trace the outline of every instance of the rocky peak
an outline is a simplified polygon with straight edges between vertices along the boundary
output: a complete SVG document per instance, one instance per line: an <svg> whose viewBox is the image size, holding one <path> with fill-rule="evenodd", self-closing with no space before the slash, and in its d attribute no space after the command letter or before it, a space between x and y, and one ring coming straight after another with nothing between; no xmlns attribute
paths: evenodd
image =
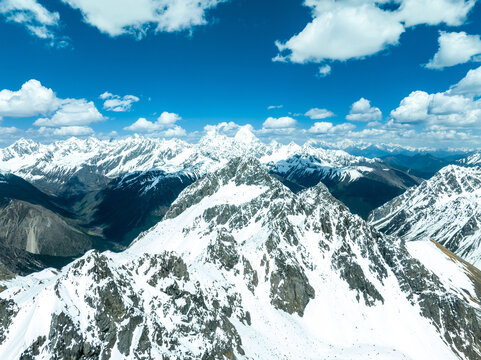
<svg viewBox="0 0 481 360"><path fill-rule="evenodd" d="M401 241L381 235L331 197L322 184L296 195L272 178L258 160L250 158L233 158L224 167L204 177L184 190L163 220L142 235L123 253L104 253L90 252L57 274L44 273L1 283L0 304L0 358L7 354L16 358L97 358L248 359L316 359L321 353L327 358L345 354L344 358L352 358L353 351L364 351L367 343L379 359L401 354L396 357L454 359L457 353L462 358L479 359L479 340L481 332L475 311L480 306L470 299L471 289L459 293L444 287L438 277L409 255ZM42 327L27 320L42 313ZM379 326L379 320L387 318L391 320ZM22 346L17 345L19 336L24 340Z"/></svg>
<svg viewBox="0 0 481 360"><path fill-rule="evenodd" d="M198 203L203 199L214 194L222 187L231 183L238 187L239 185L264 187L268 188L276 186L284 187L281 183L274 179L268 174L267 169L255 158L251 157L243 158L241 157L231 158L225 166L218 170L207 175L195 183L184 190L173 204L165 216L167 218L171 218L177 216L186 209Z"/></svg>

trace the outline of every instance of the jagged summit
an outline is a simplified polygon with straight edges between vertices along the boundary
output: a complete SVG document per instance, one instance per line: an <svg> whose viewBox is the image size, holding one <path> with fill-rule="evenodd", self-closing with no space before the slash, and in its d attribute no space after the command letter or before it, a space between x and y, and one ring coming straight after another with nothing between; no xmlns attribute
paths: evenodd
<svg viewBox="0 0 481 360"><path fill-rule="evenodd" d="M237 142L241 143L250 144L256 142L260 142L260 141L254 134L251 127L247 125L248 126L243 126L237 131L235 137L234 135L234 140Z"/></svg>
<svg viewBox="0 0 481 360"><path fill-rule="evenodd" d="M117 254L92 251L57 273L50 270L1 283L0 302L0 357L61 358L147 358L264 359L312 359L325 358L352 359L354 355L374 359L481 358L479 340L481 331L476 313L479 309L476 292L469 277L455 265L456 276L463 279L463 289L445 286L445 274L435 275L410 255L400 240L382 236L331 196L322 184L295 195L270 175L258 160L249 158L233 158L227 165L197 181L182 192L163 221L141 235L126 251ZM42 325L28 321L35 316ZM452 261L441 258L440 263Z"/></svg>
<svg viewBox="0 0 481 360"><path fill-rule="evenodd" d="M466 157L459 160L458 161L459 164L465 166L480 166L481 164L481 152L474 152Z"/></svg>
<svg viewBox="0 0 481 360"><path fill-rule="evenodd" d="M441 170L430 179L418 186L408 190L403 194L375 210L370 217L370 223L383 232L399 236L406 240L436 240L451 251L477 266L481 266L481 173L481 167L465 167L450 165Z"/></svg>
<svg viewBox="0 0 481 360"><path fill-rule="evenodd" d="M197 144L190 144L178 139L163 140L137 136L110 141L105 141L92 138L83 139L71 138L46 145L29 141L20 141L9 147L0 150L0 169L13 173L49 190L61 188L74 181L89 184L93 182L102 182L102 177L112 178L136 171L144 171L156 169L172 172L191 169L203 174L213 171L221 167L231 158L239 156L253 156L265 163L274 163L300 152L307 152L323 160L326 166L340 167L359 163L359 159L342 152L302 147L294 144L282 145L275 143L268 145L256 138L249 127L245 126L240 128L234 137L229 137L212 128Z"/></svg>

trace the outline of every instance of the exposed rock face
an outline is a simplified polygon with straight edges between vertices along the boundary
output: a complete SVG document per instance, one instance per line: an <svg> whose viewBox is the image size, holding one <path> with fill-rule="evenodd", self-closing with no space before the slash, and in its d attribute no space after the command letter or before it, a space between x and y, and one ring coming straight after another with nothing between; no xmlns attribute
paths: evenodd
<svg viewBox="0 0 481 360"><path fill-rule="evenodd" d="M64 218L51 211L40 206L21 201L10 201L7 205L0 207L0 242L7 247L21 249L33 254L38 254L56 256L72 256L83 254L86 250L91 248L92 242L88 235L72 225L72 221Z"/></svg>
<svg viewBox="0 0 481 360"><path fill-rule="evenodd" d="M451 165L444 168L433 177L375 210L369 217L369 222L383 233L399 236L407 241L418 240L435 240L451 251L477 266L481 266L481 168L477 167L467 168Z"/></svg>
<svg viewBox="0 0 481 360"><path fill-rule="evenodd" d="M272 173L280 176L287 186L296 192L302 189L314 186L320 182L327 186L332 195L341 201L354 213L366 219L371 211L404 192L408 188L417 185L423 180L404 171L394 168L387 163L359 158L354 162L346 163L345 167L335 168L326 165L324 161L312 155L297 154L292 157L272 165L271 169Z"/></svg>
<svg viewBox="0 0 481 360"><path fill-rule="evenodd" d="M1 244L0 245L0 280L4 280L12 278L17 275L21 275L23 276L38 271L46 267L44 262L25 251L20 249L7 247Z"/></svg>
<svg viewBox="0 0 481 360"><path fill-rule="evenodd" d="M81 139L72 138L46 145L23 139L8 147L0 150L0 170L11 172L30 181L47 193L71 199L78 195L93 191L112 190L107 184L113 179L121 178L128 174L137 177L141 173L155 170L171 174L182 173L193 178L204 175L222 167L230 158L252 156L266 164L292 188L300 189L313 186L322 181L336 197L345 203L353 212L365 217L373 209L403 192L408 187L418 184L419 180L407 172L392 167L380 160L351 155L343 151L321 148L312 141L301 146L294 143L283 145L277 143L265 144L255 137L248 127L242 127L234 137L229 137L211 130L196 144L190 144L177 139L166 140L143 138L136 136L119 140L101 141L93 138ZM115 190L111 195L116 197Z"/></svg>
<svg viewBox="0 0 481 360"><path fill-rule="evenodd" d="M322 184L296 195L270 176L257 160L234 159L224 168L206 176L184 190L160 223L140 236L126 251L117 254L91 251L58 273L46 270L41 273L0 283L6 289L0 293L0 312L5 313L5 338L0 345L0 358L5 355L38 359L42 358L215 359L316 359L320 356L350 359L353 353L377 359L403 358L481 359L479 319L479 300L470 280L461 267L455 266L456 274L467 281L463 288L446 287L444 274L437 275L411 256L402 241L381 235L331 196ZM48 325L39 327L26 320L39 313ZM24 346L18 346L18 336L24 336Z"/></svg>
<svg viewBox="0 0 481 360"><path fill-rule="evenodd" d="M89 227L101 227L103 236L108 240L116 242L129 243L138 236L140 232L147 230L161 220L180 192L195 181L198 177L195 173L191 174L182 172L170 174L160 170L152 170L144 172L135 172L116 178L110 182L108 186L95 195L95 199L87 199L83 205L87 210L80 209L87 212L89 207L95 204L89 223Z"/></svg>

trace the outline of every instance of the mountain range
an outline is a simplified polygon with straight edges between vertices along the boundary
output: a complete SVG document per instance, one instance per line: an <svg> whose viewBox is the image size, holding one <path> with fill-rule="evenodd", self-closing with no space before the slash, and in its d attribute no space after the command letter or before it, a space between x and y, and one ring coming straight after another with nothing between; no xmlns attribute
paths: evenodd
<svg viewBox="0 0 481 360"><path fill-rule="evenodd" d="M478 270L468 265L437 243L426 241L405 242L398 238L378 232L331 195L322 182L295 194L268 172L268 168L256 158L230 158L226 163L185 188L171 205L161 221L147 231L140 234L127 249L119 253L91 251L60 270L49 269L0 283L0 358L150 359L155 358L186 359L358 359L481 359L480 287Z"/></svg>

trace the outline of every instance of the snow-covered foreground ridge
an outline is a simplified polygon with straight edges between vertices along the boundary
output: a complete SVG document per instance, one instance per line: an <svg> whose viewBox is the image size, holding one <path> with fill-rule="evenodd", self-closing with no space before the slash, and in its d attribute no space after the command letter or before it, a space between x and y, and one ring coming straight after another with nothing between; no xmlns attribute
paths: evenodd
<svg viewBox="0 0 481 360"><path fill-rule="evenodd" d="M373 212L370 217L370 223L378 229L388 234L399 236L408 241L417 240L435 240L459 256L476 266L481 268L481 168L477 166L471 167L463 167L451 165L440 170L435 176L416 187L409 189L403 194L387 203Z"/></svg>
<svg viewBox="0 0 481 360"><path fill-rule="evenodd" d="M240 129L233 138L214 132L208 133L196 144L191 144L178 139L168 140L135 136L122 139L109 141L92 138L83 139L73 138L48 144L43 144L23 139L6 148L0 150L0 171L10 172L29 181L38 182L44 181L64 183L76 175L83 176L87 173L97 173L111 178L136 171L147 171L153 169L160 169L169 173L186 171L204 174L224 166L229 159L239 156L254 156L264 163L276 163L295 155L314 156L320 161L320 165L331 168L345 168L348 172L350 167L365 163L372 163L376 160L353 156L341 150L326 150L307 143L302 146L293 143L285 145L274 142L265 145L251 133L247 127Z"/></svg>
<svg viewBox="0 0 481 360"><path fill-rule="evenodd" d="M435 274L410 255L400 240L382 235L352 214L320 184L296 195L270 176L257 160L232 159L224 168L206 176L184 190L161 222L140 236L126 251L117 254L91 251L59 272L50 270L0 283L0 355L1 359L33 358L134 359L433 359L481 359L481 329L479 321L479 301L472 280L461 266L451 266L448 273ZM412 253L421 259L428 256L432 270L453 262L439 252L433 259L433 248L425 249L421 246ZM460 280L461 287L448 281L453 272Z"/></svg>

